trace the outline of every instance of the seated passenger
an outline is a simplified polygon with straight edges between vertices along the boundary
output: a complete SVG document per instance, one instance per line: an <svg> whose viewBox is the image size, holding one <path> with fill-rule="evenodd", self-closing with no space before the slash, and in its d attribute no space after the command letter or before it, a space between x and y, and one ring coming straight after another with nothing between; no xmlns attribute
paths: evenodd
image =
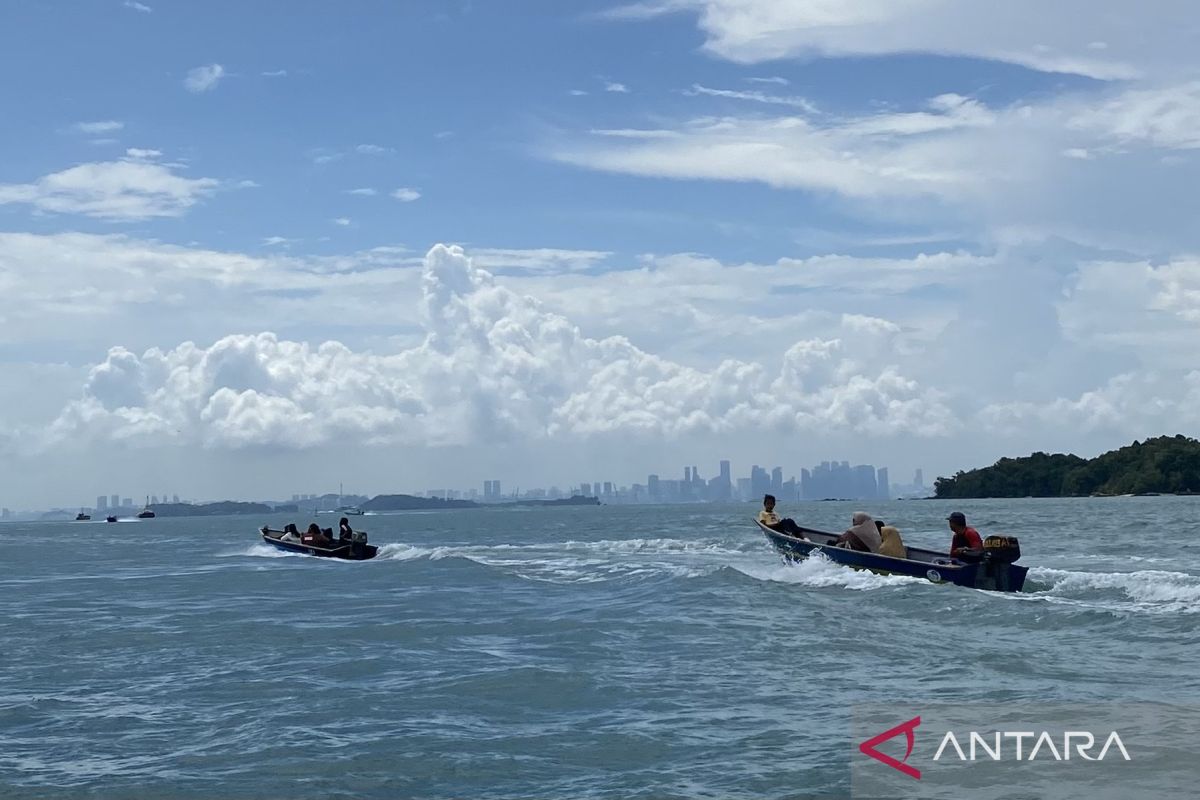
<svg viewBox="0 0 1200 800"><path fill-rule="evenodd" d="M859 511L852 514L852 526L838 538L830 544L834 546L846 546L854 550L874 553L878 551L881 543L879 531L872 517L864 512Z"/></svg>
<svg viewBox="0 0 1200 800"><path fill-rule="evenodd" d="M290 542L298 542L302 541L295 523L287 523L284 528L282 535L279 537L281 541Z"/></svg>
<svg viewBox="0 0 1200 800"><path fill-rule="evenodd" d="M960 551L970 549L981 550L983 546L980 534L974 528L967 526L965 515L961 512L955 511L947 517L949 527L953 532L950 554L951 557L957 557Z"/></svg>
<svg viewBox="0 0 1200 800"><path fill-rule="evenodd" d="M879 531L881 542L878 553L882 555L899 558L907 558L907 549L903 543L899 530L876 519L875 523Z"/></svg>
<svg viewBox="0 0 1200 800"><path fill-rule="evenodd" d="M773 495L765 494L763 500L764 509L758 516L758 521L768 528L800 538L804 538L802 529L790 518L780 519L774 510L776 503L776 499Z"/></svg>
<svg viewBox="0 0 1200 800"><path fill-rule="evenodd" d="M332 543L331 538L327 537L316 523L311 523L307 530L301 538L302 543L320 547L329 547Z"/></svg>
<svg viewBox="0 0 1200 800"><path fill-rule="evenodd" d="M348 517L342 517L339 522L339 540L342 541L350 540L352 537L353 531L348 522Z"/></svg>

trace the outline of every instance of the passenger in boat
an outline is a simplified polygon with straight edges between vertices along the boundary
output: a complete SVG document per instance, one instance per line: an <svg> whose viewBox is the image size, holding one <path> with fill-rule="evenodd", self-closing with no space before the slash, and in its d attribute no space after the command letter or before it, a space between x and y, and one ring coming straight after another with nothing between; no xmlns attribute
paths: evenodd
<svg viewBox="0 0 1200 800"><path fill-rule="evenodd" d="M972 527L967 526L965 516L962 512L954 511L947 518L949 528L953 531L953 536L950 551L950 557L957 557L960 550L975 549L982 549L983 545L980 534Z"/></svg>
<svg viewBox="0 0 1200 800"><path fill-rule="evenodd" d="M324 534L320 528L316 523L311 523L307 530L301 539L302 543L320 547L329 547L332 543L332 539Z"/></svg>
<svg viewBox="0 0 1200 800"><path fill-rule="evenodd" d="M301 542L301 537L295 523L287 523L284 528L282 535L279 537L281 541L290 542Z"/></svg>
<svg viewBox="0 0 1200 800"><path fill-rule="evenodd" d="M348 517L342 517L339 522L339 541L346 541L352 538L353 531L348 521Z"/></svg>
<svg viewBox="0 0 1200 800"><path fill-rule="evenodd" d="M852 514L852 526L830 544L839 547L846 546L854 550L874 553L879 551L881 541L879 531L873 519L870 515L860 511Z"/></svg>
<svg viewBox="0 0 1200 800"><path fill-rule="evenodd" d="M804 539L802 530L794 520L790 518L781 519L774 510L776 503L776 498L770 494L765 494L763 500L764 507L757 518L763 525L777 531Z"/></svg>
<svg viewBox="0 0 1200 800"><path fill-rule="evenodd" d="M874 520L879 532L881 541L878 554L898 558L907 558L907 549L904 545L898 529L879 520Z"/></svg>

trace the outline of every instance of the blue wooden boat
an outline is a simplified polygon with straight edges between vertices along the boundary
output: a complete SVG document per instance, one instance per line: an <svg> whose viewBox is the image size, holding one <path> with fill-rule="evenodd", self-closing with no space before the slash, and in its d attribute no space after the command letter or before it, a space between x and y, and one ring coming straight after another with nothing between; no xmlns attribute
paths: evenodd
<svg viewBox="0 0 1200 800"><path fill-rule="evenodd" d="M366 535L358 531L358 538L349 540L335 539L328 548L302 542L298 536L293 539L284 531L271 529L265 526L259 530L265 543L287 552L346 560L366 560L374 557L378 551L378 547L366 543Z"/></svg>
<svg viewBox="0 0 1200 800"><path fill-rule="evenodd" d="M900 558L836 547L831 544L840 535L799 526L791 534L777 531L755 520L756 524L781 554L789 561L803 560L815 552L838 564L882 574L895 574L921 578L936 583L948 583L985 590L1018 592L1022 589L1029 568L1013 563L1020 558L1019 546L1015 537L986 537L983 550L967 552L953 559L949 554L907 546L907 558Z"/></svg>

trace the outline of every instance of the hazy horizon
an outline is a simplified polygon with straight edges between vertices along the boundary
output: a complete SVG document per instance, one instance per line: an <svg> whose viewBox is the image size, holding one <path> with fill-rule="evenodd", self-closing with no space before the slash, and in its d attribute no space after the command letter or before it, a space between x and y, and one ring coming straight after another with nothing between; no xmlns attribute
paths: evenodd
<svg viewBox="0 0 1200 800"><path fill-rule="evenodd" d="M1191 350L1200 325L1200 232L1193 222L1200 136L1198 59L1180 2L1138 10L1117 2L985 6L905 1L866 10L798 0L588 0L572 5L417 2L381 7L112 2L10 3L0 13L9 37L0 142L10 156L0 170L0 370L0 507L45 508L116 491L234 499L323 492L342 483L364 494L478 487L485 479L542 487L675 475L694 463L707 478L728 458L736 476L780 464L788 475L832 458L889 467L893 484L937 477L1041 450L1093 456L1139 439L1200 429L1200 373Z"/></svg>

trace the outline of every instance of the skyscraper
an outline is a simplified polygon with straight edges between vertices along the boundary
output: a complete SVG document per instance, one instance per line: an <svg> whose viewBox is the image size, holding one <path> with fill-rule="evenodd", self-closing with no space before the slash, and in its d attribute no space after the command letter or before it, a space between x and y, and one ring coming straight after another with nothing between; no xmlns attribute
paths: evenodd
<svg viewBox="0 0 1200 800"><path fill-rule="evenodd" d="M649 474L647 482L647 493L652 500L657 500L661 499L661 489L658 474Z"/></svg>
<svg viewBox="0 0 1200 800"><path fill-rule="evenodd" d="M891 493L888 469L886 467L882 467L877 470L877 484L878 496L882 499L891 499Z"/></svg>
<svg viewBox="0 0 1200 800"><path fill-rule="evenodd" d="M781 467L777 466L773 468L771 475L771 487L772 493L778 495L782 492L783 476L783 471Z"/></svg>
<svg viewBox="0 0 1200 800"><path fill-rule="evenodd" d="M115 508L120 507L120 497L116 494L112 494L110 497L110 507Z"/></svg>
<svg viewBox="0 0 1200 800"><path fill-rule="evenodd" d="M921 468L917 468L915 472L914 481L914 485L919 489L924 487L923 476L923 472Z"/></svg>
<svg viewBox="0 0 1200 800"><path fill-rule="evenodd" d="M108 496L98 496L96 500L96 505L95 507L97 511L107 510L108 505Z"/></svg>

